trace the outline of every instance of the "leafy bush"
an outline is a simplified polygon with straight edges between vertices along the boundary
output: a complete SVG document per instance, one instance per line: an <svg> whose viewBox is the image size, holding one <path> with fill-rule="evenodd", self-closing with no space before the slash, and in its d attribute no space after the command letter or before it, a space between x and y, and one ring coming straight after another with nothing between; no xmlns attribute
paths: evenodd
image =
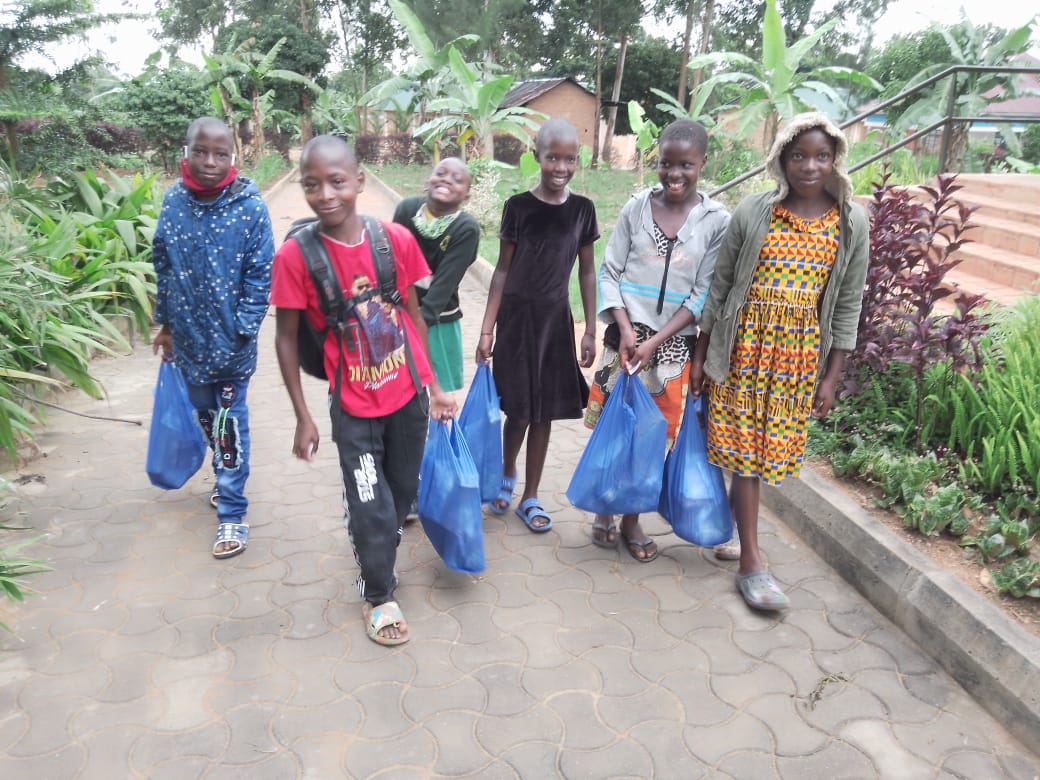
<svg viewBox="0 0 1040 780"><path fill-rule="evenodd" d="M1020 137L1021 149L1021 155L1024 160L1036 164L1040 164L1040 124L1033 123L1028 125Z"/></svg>
<svg viewBox="0 0 1040 780"><path fill-rule="evenodd" d="M428 165L431 160L429 154L419 141L408 134L392 134L390 135L359 135L354 142L355 153L361 163L375 165L382 165L388 163L406 163L418 165Z"/></svg>
<svg viewBox="0 0 1040 780"><path fill-rule="evenodd" d="M126 84L118 102L119 107L129 116L132 124L141 130L148 147L157 154L163 167L167 172L175 170L190 122L195 118L211 113L207 92L202 86L202 73L196 69L184 67L162 70L150 69Z"/></svg>
<svg viewBox="0 0 1040 780"><path fill-rule="evenodd" d="M143 134L139 128L129 128L107 122L98 122L86 129L85 138L91 146L104 152L109 155L122 155L144 151Z"/></svg>
<svg viewBox="0 0 1040 780"><path fill-rule="evenodd" d="M997 318L992 334L993 349L987 353L981 368L970 376L961 375L935 395L937 415L943 424L937 433L946 437L945 445L960 454L965 463L964 476L969 483L993 497L1005 494L1012 488L1023 489L1034 496L1040 495L1040 387L1035 380L1040 374L1040 300L1032 296Z"/></svg>
<svg viewBox="0 0 1040 780"><path fill-rule="evenodd" d="M514 166L519 165L521 155L533 144L533 138L531 143L525 144L515 137L506 135L494 135L494 160L502 162Z"/></svg>
<svg viewBox="0 0 1040 780"><path fill-rule="evenodd" d="M851 175L856 195L871 194L874 189L874 183L887 173L890 183L898 185L915 186L936 176L938 169L938 155L921 152L904 147L893 151L883 161L876 161L854 171ZM852 165L872 155L888 144L887 140L868 138L868 140L853 145L849 153L849 160Z"/></svg>
<svg viewBox="0 0 1040 780"><path fill-rule="evenodd" d="M11 544L0 546L0 592L12 601L23 601L26 595L26 590L23 584L25 577L49 570L39 561L11 557L21 549L38 540L36 537ZM0 532L25 530L0 523ZM0 478L0 497L8 490L8 483ZM10 627L0 621L0 629L11 631ZM0 509L5 508L5 502L0 501Z"/></svg>
<svg viewBox="0 0 1040 780"><path fill-rule="evenodd" d="M1006 565L999 570L993 573L993 581L998 590L1008 593L1017 598L1029 597L1034 598L1040 598L1040 562L1021 558Z"/></svg>
<svg viewBox="0 0 1040 780"><path fill-rule="evenodd" d="M131 184L112 176L110 186L91 174L79 174L71 182L57 181L48 187L30 186L0 166L0 300L4 301L0 314L0 446L14 459L18 441L32 436L32 427L38 423L33 410L38 394L65 381L93 397L100 397L102 391L89 372L89 362L94 353L129 349L129 344L112 322L111 317L129 315L142 331L148 326L154 292L153 272L148 256L155 212L150 180Z"/></svg>
<svg viewBox="0 0 1040 780"><path fill-rule="evenodd" d="M824 421L813 422L809 452L828 456L837 476L866 481L881 489L876 503L899 514L905 526L930 535L946 533L961 537L961 545L975 551L981 561L1000 561L1007 565L992 574L997 588L1016 597L1040 595L1039 564L1031 554L1031 543L1040 531L1040 406L1040 299L1033 298L1012 309L980 308L977 297L960 295L944 284L945 274L959 262L953 253L964 243L971 211L956 202L954 179L940 176L937 187L922 188L918 194L880 182L872 198L871 254L857 349L851 356L842 404Z"/></svg>
<svg viewBox="0 0 1040 780"><path fill-rule="evenodd" d="M246 173L260 189L264 189L279 179L291 166L281 154L275 153L265 155L253 163L251 168Z"/></svg>
<svg viewBox="0 0 1040 780"><path fill-rule="evenodd" d="M929 390L928 380L952 381L953 375L977 376L983 360L982 340L990 324L977 311L984 297L957 292L945 283L945 275L961 262L954 254L968 239L964 236L972 210L956 201L952 195L959 189L953 176L939 176L937 187L921 187L919 196L907 189L889 185L887 174L876 187L871 204L870 257L856 350L850 355L843 397L853 404L869 385L877 383L874 392L883 392L885 408L905 410L913 434L912 447L921 450ZM955 310L952 314L940 307L951 296ZM912 391L906 394L906 379Z"/></svg>
<svg viewBox="0 0 1040 780"><path fill-rule="evenodd" d="M722 137L720 133L714 133L709 136L708 160L704 175L712 181L722 183L727 182L743 174L761 163L761 153L739 139L733 139Z"/></svg>
<svg viewBox="0 0 1040 780"><path fill-rule="evenodd" d="M106 160L105 152L90 143L83 127L75 118L57 116L44 119L24 119L17 124L16 131L20 139L17 160L17 170L27 172L38 171L48 176L61 175L103 164Z"/></svg>

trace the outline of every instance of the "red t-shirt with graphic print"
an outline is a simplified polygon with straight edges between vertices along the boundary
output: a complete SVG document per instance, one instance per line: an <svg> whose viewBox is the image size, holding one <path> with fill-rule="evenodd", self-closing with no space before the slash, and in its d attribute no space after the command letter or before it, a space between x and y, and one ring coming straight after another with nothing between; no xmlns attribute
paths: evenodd
<svg viewBox="0 0 1040 780"><path fill-rule="evenodd" d="M397 270L397 284L403 304L398 309L376 297L358 305L348 321L350 340L344 339L343 370L341 406L351 416L366 418L381 417L401 409L415 395L415 386L407 362L403 338L408 338L410 349L421 383L426 387L433 378L421 340L403 306L409 286L431 273L412 235L401 225L384 223L392 247ZM304 310L312 325L319 331L325 327L325 319L319 308L317 293L296 240L287 240L276 253L272 271L271 304L278 308ZM345 296L349 298L378 283L367 238L357 245L347 245L322 235ZM324 344L324 365L333 391L339 356L337 339L330 330Z"/></svg>

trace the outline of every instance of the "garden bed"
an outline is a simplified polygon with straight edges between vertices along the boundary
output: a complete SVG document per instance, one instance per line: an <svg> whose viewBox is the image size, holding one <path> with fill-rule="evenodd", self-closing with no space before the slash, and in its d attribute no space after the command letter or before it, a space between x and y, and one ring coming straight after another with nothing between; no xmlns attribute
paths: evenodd
<svg viewBox="0 0 1040 780"><path fill-rule="evenodd" d="M965 584L1034 636L1040 638L1040 601L1028 598L1018 599L999 592L994 586L987 566L979 562L975 553L962 547L957 538L947 535L925 536L904 526L899 516L878 506L877 500L882 497L882 491L862 482L846 480L834 475L826 458L815 457L808 462L814 470L841 485L871 518L884 525L939 567L955 575Z"/></svg>

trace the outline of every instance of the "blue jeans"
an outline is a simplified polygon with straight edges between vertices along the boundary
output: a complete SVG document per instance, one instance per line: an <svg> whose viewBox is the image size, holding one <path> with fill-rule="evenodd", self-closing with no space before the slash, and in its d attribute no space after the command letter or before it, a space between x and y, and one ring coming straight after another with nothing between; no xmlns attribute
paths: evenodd
<svg viewBox="0 0 1040 780"><path fill-rule="evenodd" d="M248 379L200 385L187 384L189 400L195 409L200 424L213 450L212 460L219 497L217 509L218 523L243 523L248 504L244 494L245 485L249 475L250 438L247 399Z"/></svg>

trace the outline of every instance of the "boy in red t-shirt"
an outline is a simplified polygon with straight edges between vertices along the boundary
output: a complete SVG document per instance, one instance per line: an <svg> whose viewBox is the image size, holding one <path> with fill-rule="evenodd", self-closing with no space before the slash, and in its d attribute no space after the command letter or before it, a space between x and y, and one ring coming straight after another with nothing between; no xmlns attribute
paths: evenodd
<svg viewBox="0 0 1040 780"><path fill-rule="evenodd" d="M429 416L442 422L452 419L457 403L439 387L428 362L427 333L412 285L431 273L411 233L397 224L385 224L396 266L396 278L405 318L378 298L357 305L348 321L343 353L340 397L331 401L340 405L341 413L333 414L333 438L339 450L351 542L360 568L358 582L369 639L390 646L408 640L408 629L394 596L396 551L409 504L416 493ZM321 236L346 296L379 284L362 221L356 211L356 197L364 188L364 176L349 145L335 136L318 136L305 145L299 163L305 199L319 219ZM317 450L320 436L306 404L301 385L297 335L302 315L320 332L325 324L314 285L296 240L290 239L276 252L270 301L277 309L276 350L281 372L297 418L292 454L309 461ZM340 364L339 341L330 329L324 345L324 363L333 393ZM418 391L408 364L408 351L424 389Z"/></svg>

